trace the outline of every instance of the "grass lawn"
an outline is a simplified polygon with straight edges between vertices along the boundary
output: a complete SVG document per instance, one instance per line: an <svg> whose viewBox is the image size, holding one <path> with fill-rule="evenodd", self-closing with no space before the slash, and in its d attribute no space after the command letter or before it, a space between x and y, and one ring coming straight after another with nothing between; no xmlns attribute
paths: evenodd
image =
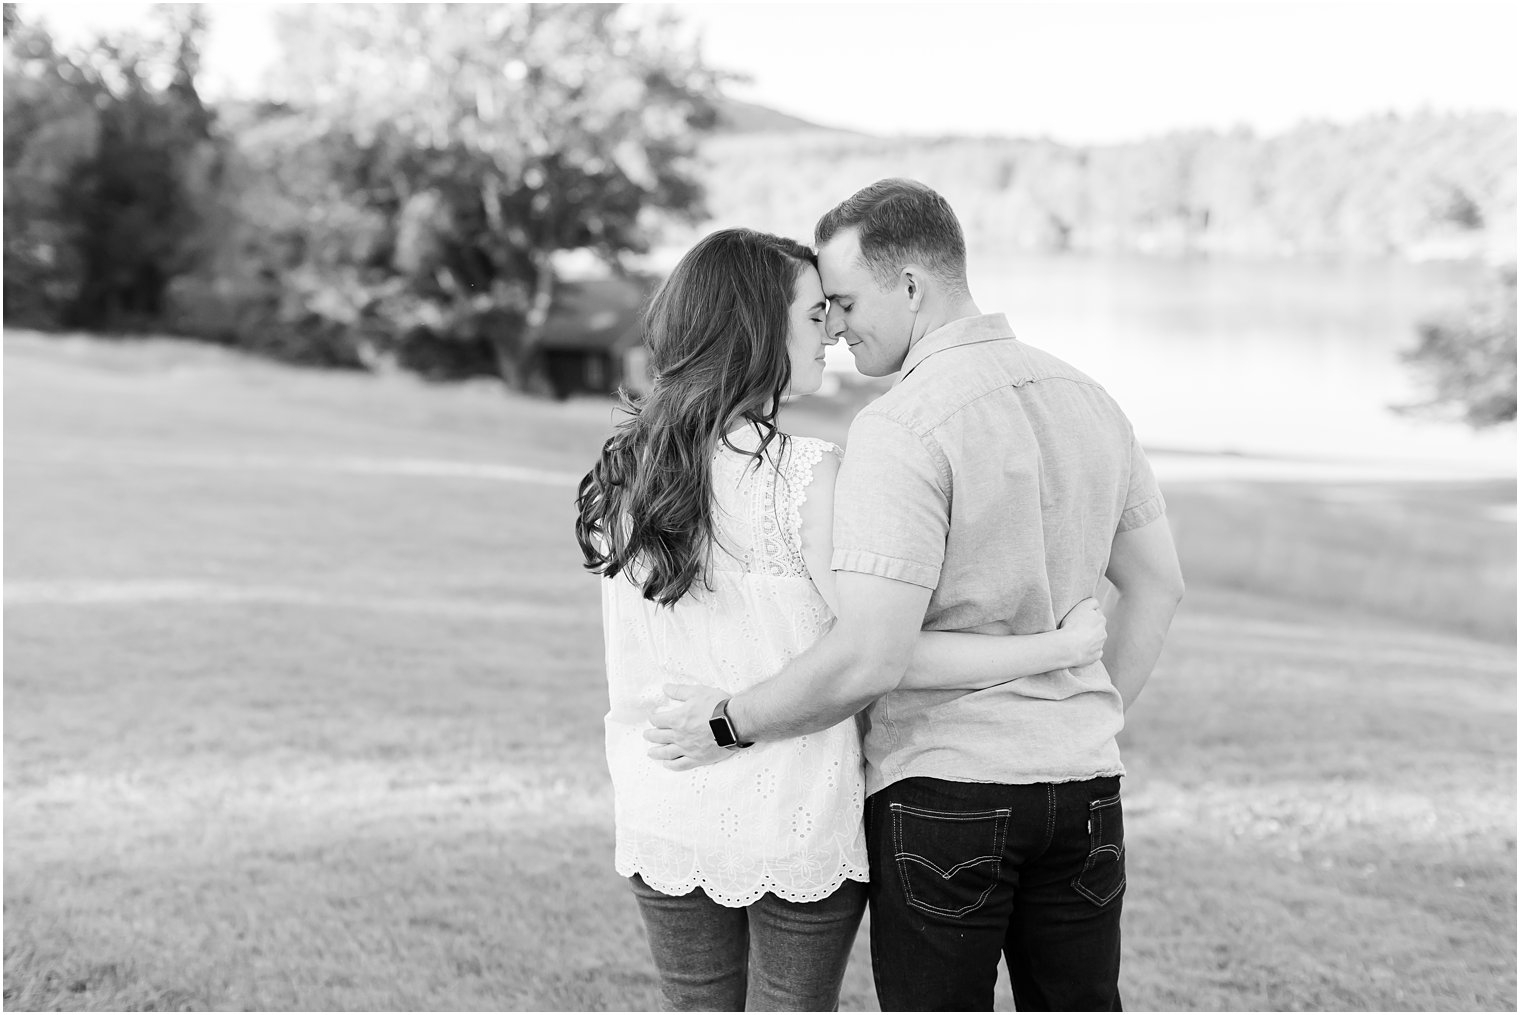
<svg viewBox="0 0 1520 1015"><path fill-rule="evenodd" d="M600 741L605 700L596 580L582 574L571 531L573 478L588 466L613 415L599 399L549 404L507 397L491 384L434 387L406 378L298 371L193 344L52 337L5 335L4 999L6 1009L483 1009L632 1010L656 1008L656 984L634 901L611 867L611 804ZM1126 906L1124 997L1130 1009L1516 1009L1515 483L1307 485L1218 481L1166 486L1190 590L1162 663L1124 733L1130 885ZM844 1009L875 1009L864 932L845 987ZM843 440L843 420L805 402L791 411L793 429Z"/></svg>

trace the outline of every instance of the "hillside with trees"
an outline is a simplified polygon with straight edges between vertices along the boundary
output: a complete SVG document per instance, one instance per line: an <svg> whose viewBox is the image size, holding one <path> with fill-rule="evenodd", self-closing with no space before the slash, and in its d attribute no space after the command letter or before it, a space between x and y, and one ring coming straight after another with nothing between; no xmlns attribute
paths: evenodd
<svg viewBox="0 0 1520 1015"><path fill-rule="evenodd" d="M1382 116L1348 124L1307 123L1280 135L1187 131L1121 145L1074 146L1041 139L973 138L880 138L820 130L716 136L703 144L709 209L716 223L761 223L797 236L808 236L819 213L857 188L883 176L921 178L946 194L966 225L968 245L986 255L1009 251L1131 252L1161 256L1513 258L1516 226L1516 122L1513 114Z"/></svg>

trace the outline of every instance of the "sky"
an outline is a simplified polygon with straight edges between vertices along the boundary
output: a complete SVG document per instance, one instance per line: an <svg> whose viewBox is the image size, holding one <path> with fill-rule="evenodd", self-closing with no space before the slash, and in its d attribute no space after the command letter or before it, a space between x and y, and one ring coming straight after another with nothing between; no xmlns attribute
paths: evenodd
<svg viewBox="0 0 1520 1015"><path fill-rule="evenodd" d="M1246 127L1271 134L1308 119L1348 120L1389 111L1497 109L1516 111L1519 21L1514 3L1278 2L1232 0L1180 3L1063 1L1059 3L909 4L674 4L694 32L700 33L709 64L746 75L729 94L824 124L877 134L1046 136L1071 143L1113 143L1177 129ZM277 57L267 3L214 3L203 67L207 96L255 91ZM122 26L141 16L146 4L54 4L22 4L23 13L41 15L62 35Z"/></svg>

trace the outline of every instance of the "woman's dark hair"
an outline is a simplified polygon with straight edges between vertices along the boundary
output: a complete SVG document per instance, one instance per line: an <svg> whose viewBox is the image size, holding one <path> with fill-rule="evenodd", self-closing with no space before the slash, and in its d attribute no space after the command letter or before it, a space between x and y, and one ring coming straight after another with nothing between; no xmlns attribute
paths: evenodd
<svg viewBox="0 0 1520 1015"><path fill-rule="evenodd" d="M791 379L787 344L795 285L801 271L816 262L812 250L797 242L748 229L724 229L704 237L681 260L652 297L643 315L644 339L654 377L651 390L640 399L619 391L627 418L605 444L598 461L578 486L576 534L587 569L610 578L634 567L644 598L668 606L681 599L700 578L705 584L713 539L711 464L718 442L738 452L726 434L748 420L763 437L752 455L757 462L775 439L787 440L776 428L775 417Z"/></svg>

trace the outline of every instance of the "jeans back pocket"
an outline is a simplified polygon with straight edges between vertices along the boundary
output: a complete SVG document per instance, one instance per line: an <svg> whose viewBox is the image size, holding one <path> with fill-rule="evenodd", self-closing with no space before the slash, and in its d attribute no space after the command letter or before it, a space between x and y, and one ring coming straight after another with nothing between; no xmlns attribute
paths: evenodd
<svg viewBox="0 0 1520 1015"><path fill-rule="evenodd" d="M999 809L965 812L947 812L891 803L894 856L907 904L924 912L947 917L962 917L983 905L998 882L1010 809Z"/></svg>
<svg viewBox="0 0 1520 1015"><path fill-rule="evenodd" d="M1096 906L1105 906L1123 891L1126 883L1124 859L1124 831L1121 798L1119 794L1092 801L1089 805L1089 853L1080 872L1072 881L1072 887Z"/></svg>

